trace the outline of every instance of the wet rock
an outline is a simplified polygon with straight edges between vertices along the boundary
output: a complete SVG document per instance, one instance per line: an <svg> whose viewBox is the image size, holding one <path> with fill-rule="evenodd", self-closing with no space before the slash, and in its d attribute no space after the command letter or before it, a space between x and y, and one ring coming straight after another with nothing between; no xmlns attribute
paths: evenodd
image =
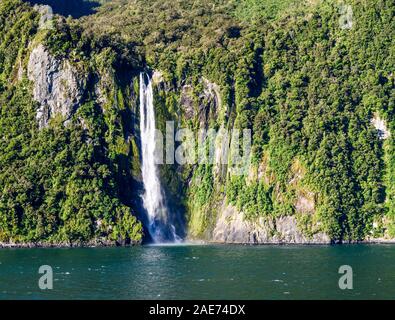
<svg viewBox="0 0 395 320"><path fill-rule="evenodd" d="M213 106L215 110L219 109L222 103L221 99L220 90L219 86L215 83L211 82L207 79L203 77L202 80L203 80L204 90L204 97L208 100L213 102Z"/></svg>
<svg viewBox="0 0 395 320"><path fill-rule="evenodd" d="M215 84L204 78L202 78L203 88L203 92L199 96L199 111L198 109L200 128L206 127L210 123L210 119L218 119L219 110L221 103L221 99L219 91L219 86Z"/></svg>
<svg viewBox="0 0 395 320"><path fill-rule="evenodd" d="M193 97L193 89L191 85L185 85L182 87L180 103L183 108L185 116L187 120L193 119L195 115L195 111Z"/></svg>

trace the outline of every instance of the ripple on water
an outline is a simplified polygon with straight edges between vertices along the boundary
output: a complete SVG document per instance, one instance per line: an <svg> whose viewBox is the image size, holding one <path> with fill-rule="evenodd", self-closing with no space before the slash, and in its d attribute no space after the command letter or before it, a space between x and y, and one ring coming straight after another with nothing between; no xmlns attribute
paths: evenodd
<svg viewBox="0 0 395 320"><path fill-rule="evenodd" d="M339 298L338 286L332 284L332 274L337 273L339 259L346 257L350 262L363 269L363 277L360 277L360 291L347 292L347 298L375 299L373 298L388 299L393 298L393 261L395 261L395 246L390 246L391 251L381 245L373 246L358 245L352 246L314 247L316 246L293 247L284 251L282 247L272 247L206 246L183 249L176 246L151 249L150 247L91 249L75 249L64 251L56 249L46 250L37 249L14 251L0 250L0 259L2 263L0 273L0 298L16 297L20 298L29 297L28 292L32 292L38 298L49 298L48 294L38 293L26 285L27 273L31 274L31 251L39 261L50 261L54 267L54 279L63 289L51 291L51 299L69 299L82 298L110 299L125 298L130 299L153 298L163 299L176 298L192 298L199 296L211 299L218 298L220 289L223 299L256 299L262 298L303 299L318 299ZM380 274L377 274L377 265L380 265ZM287 264L288 259L293 262L292 266ZM20 272L24 272L24 276L19 276Z"/></svg>

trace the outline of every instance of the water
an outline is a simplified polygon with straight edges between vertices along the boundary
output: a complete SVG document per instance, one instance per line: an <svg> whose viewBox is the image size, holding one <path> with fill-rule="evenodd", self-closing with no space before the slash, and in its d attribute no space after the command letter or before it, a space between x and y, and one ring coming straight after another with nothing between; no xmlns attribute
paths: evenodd
<svg viewBox="0 0 395 320"><path fill-rule="evenodd" d="M140 73L140 126L142 157L142 176L145 191L143 197L143 203L148 215L149 223L148 230L154 242L171 242L179 240L175 233L175 228L169 220L167 210L163 196L157 167L155 159L157 155L156 148L156 130L153 92L151 79L145 73Z"/></svg>
<svg viewBox="0 0 395 320"><path fill-rule="evenodd" d="M40 5L48 5L52 7L54 13L66 16L66 17L70 15L74 18L80 18L84 16L94 14L99 7L103 3L108 2L108 0L69 0L65 1L55 0L27 0L33 5L37 4Z"/></svg>
<svg viewBox="0 0 395 320"><path fill-rule="evenodd" d="M149 246L125 248L26 249L0 249L0 299L248 299L395 299L395 245L299 246L263 246L213 245L201 246L175 245L173 246ZM39 277L38 268L45 264L52 266L54 274L54 290L40 291L37 284ZM338 267L345 264L352 266L354 274L354 290L340 290L338 286Z"/></svg>

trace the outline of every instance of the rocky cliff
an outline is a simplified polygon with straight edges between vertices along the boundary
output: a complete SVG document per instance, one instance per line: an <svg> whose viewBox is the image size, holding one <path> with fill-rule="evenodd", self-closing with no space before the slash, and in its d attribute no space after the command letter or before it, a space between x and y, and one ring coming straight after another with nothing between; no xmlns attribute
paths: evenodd
<svg viewBox="0 0 395 320"><path fill-rule="evenodd" d="M153 1L149 6L139 2L105 6L95 15L76 20L53 16L48 7L32 7L19 0L7 0L0 3L0 23L5 31L0 37L0 57L1 147L4 153L0 159L0 242L16 244L117 244L140 243L145 235L145 216L141 201L141 171L138 100L139 90L138 74L143 70L153 78L157 128L165 133L167 121L174 121L176 129L189 129L193 133L188 142L198 141L200 129L215 131L214 148L204 150L214 161L160 166L162 184L171 214L178 217L176 227L187 239L235 243L329 243L367 241L389 241L395 237L394 139L394 93L392 29L393 3L383 0L367 7L362 0L351 0L354 16L359 21L350 28L343 28L339 23L339 11L335 2L317 2L290 7L288 13L268 15L252 20L244 15L245 6L226 1L210 8L202 1L179 3ZM235 146L244 138L225 135L233 130L250 132L251 149L235 154ZM170 13L166 23L158 24L164 12ZM235 162L234 155L242 159L242 165ZM370 41L372 32L376 40Z"/></svg>
<svg viewBox="0 0 395 320"><path fill-rule="evenodd" d="M38 44L31 52L30 55L27 70L29 80L33 82L33 99L38 102L40 106L37 111L36 117L40 127L46 127L50 118L58 114L67 120L75 113L77 107L81 104L81 100L85 90L86 80L82 74L75 71L67 60L61 60L54 58L42 44Z"/></svg>
<svg viewBox="0 0 395 320"><path fill-rule="evenodd" d="M331 239L320 227L320 223L316 218L315 194L300 186L306 172L297 161L292 169L294 174L289 177L288 184L296 190L292 205L295 210L294 214L289 215L286 210L273 217L252 217L245 214L241 207L237 208L237 203L232 203L227 196L227 188L231 187L225 183L232 174L230 158L221 159L223 144L214 144L214 156L213 163L207 169L211 179L211 187L206 202L201 203L194 193L201 185L207 172L199 170L205 165L195 164L192 170L192 176L189 175L185 182L180 174L179 183L189 186L185 196L188 200L186 208L188 237L191 240L202 240L219 243L278 244L284 243L303 244L331 244ZM164 101L159 97L174 94L179 96L179 109L178 113L184 121L193 121L200 128L209 129L220 115L225 116L229 112L222 103L221 91L219 86L205 78L201 78L196 85L199 89L188 83L177 88L164 81L161 71L153 71L158 101ZM276 181L271 175L266 158L259 164L249 164L248 173L240 178L250 185L260 183L269 185ZM182 167L178 169L187 171L192 169ZM159 103L158 107L166 108L166 104L162 105ZM229 140L227 148L232 144Z"/></svg>

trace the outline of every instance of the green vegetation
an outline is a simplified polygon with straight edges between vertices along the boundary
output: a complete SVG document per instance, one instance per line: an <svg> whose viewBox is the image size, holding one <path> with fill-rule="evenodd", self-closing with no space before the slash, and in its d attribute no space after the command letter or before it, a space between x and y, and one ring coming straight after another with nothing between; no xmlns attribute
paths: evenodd
<svg viewBox="0 0 395 320"><path fill-rule="evenodd" d="M249 185L245 184L244 177L233 177L230 181L227 190L227 195L229 203L236 206L237 208L245 213L247 219L252 218L259 216L268 216L274 213L271 195L272 191L269 187L269 189L263 183L259 183L255 182Z"/></svg>
<svg viewBox="0 0 395 320"><path fill-rule="evenodd" d="M144 68L160 70L164 80L156 89L158 127L164 129L165 121L174 120L181 125L196 129L203 125L213 128L251 128L253 133L252 175L234 176L227 170L216 171L215 166L201 165L172 168L165 166L162 171L163 180L171 199L187 208L190 234L201 237L213 227L218 209L224 201L244 212L247 219L295 214L300 228L309 236L318 231L325 231L333 241L358 241L370 236L395 236L394 137L382 141L371 123L374 114L379 114L391 132L395 132L394 82L395 48L393 41L395 5L390 0L352 0L343 3L352 7L353 28L341 28L341 3L337 1L309 1L303 4L291 0L195 1L154 0L150 2L115 0L103 5L96 14L76 20L60 19L45 39L45 44L55 56L69 61L93 79L104 79L105 103L99 103L91 83L86 97L68 126L63 126L60 119L54 119L48 128L39 131L34 120L36 107L30 98L31 84L26 80L16 81L18 63L26 63L29 41L37 37L37 13L17 0L5 0L0 5L0 79L2 150L0 161L0 240L27 241L85 241L98 238L139 240L141 236L141 226L130 213L136 214L137 183L139 178L138 141L135 118L137 101L136 74ZM187 118L185 106L180 105L184 85L191 86L193 115ZM217 105L206 95L203 78L217 85L221 99ZM312 212L300 212L297 203L305 194L314 195L306 200L314 207Z"/></svg>
<svg viewBox="0 0 395 320"><path fill-rule="evenodd" d="M295 7L303 5L303 2L298 1L286 0L242 0L237 3L234 15L240 20L244 21L248 23L257 23L261 22L265 20L270 20L278 18L282 15L288 15L290 10L295 10Z"/></svg>
<svg viewBox="0 0 395 320"><path fill-rule="evenodd" d="M0 125L2 154L0 160L0 242L40 242L72 244L92 242L113 243L138 242L142 239L142 226L131 213L130 203L124 199L131 196L130 188L123 186L132 181L128 172L131 159L123 139L119 142L119 136L123 136L120 120L124 106L111 103L111 110L104 115L96 103L88 98L66 126L59 117L53 118L49 126L39 131L35 118L37 105L32 101L31 85L24 76L21 80L15 79L13 67L26 64L24 60L29 42L33 41L37 26L37 13L19 1L2 1L0 8L0 18L2 29L0 51L2 85L0 89ZM72 40L62 42L62 54L67 55L71 53L66 48ZM70 30L63 30L60 37L73 39ZM50 36L47 43L55 43L54 36Z"/></svg>

